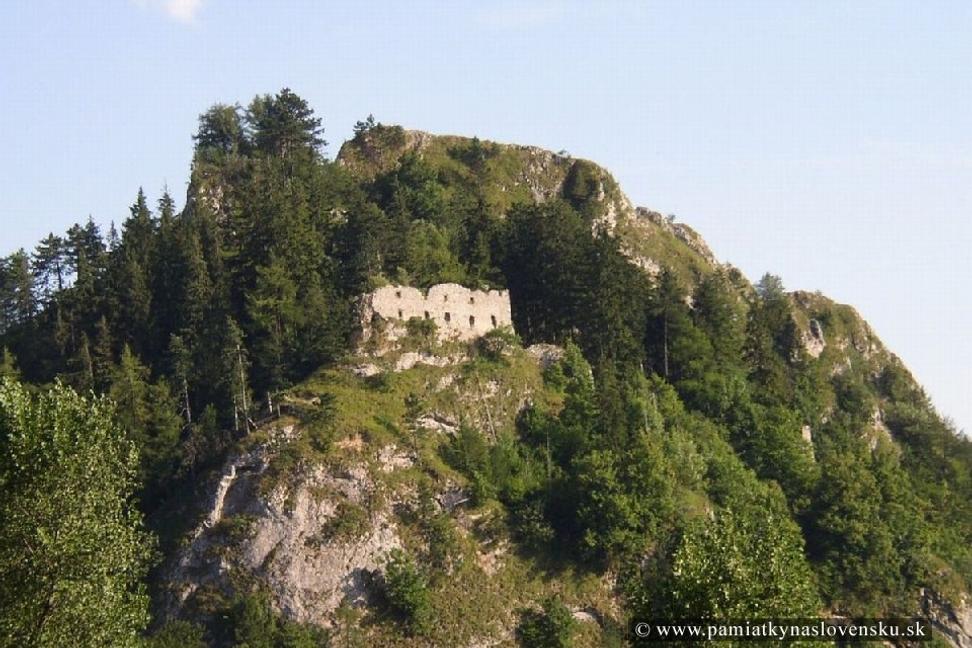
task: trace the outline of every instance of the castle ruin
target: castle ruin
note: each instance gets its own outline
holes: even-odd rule
[[[472,340],[500,327],[512,327],[511,309],[508,290],[475,290],[453,283],[433,285],[424,293],[416,288],[395,285],[385,286],[363,296],[361,300],[361,322],[364,339],[370,336],[374,321],[378,317],[386,323],[385,333],[391,339],[396,339],[405,334],[405,322],[412,318],[431,320],[436,324],[438,339],[443,340]]]

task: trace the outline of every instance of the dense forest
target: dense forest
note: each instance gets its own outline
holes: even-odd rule
[[[187,200],[181,211],[167,190],[152,204],[140,188],[120,225],[103,231],[90,219],[0,260],[0,394],[0,485],[4,493],[0,554],[3,645],[54,645],[65,636],[100,638],[77,628],[119,626],[112,645],[132,645],[150,627],[152,645],[308,646],[326,642],[323,633],[280,618],[260,593],[229,600],[220,621],[149,621],[147,596],[158,588],[156,567],[171,548],[171,501],[187,496],[289,389],[354,352],[356,296],[388,282],[424,287],[444,282],[509,290],[516,333],[521,344],[550,343],[565,348],[564,359],[543,372],[546,388],[559,395],[560,407],[526,406],[512,431],[495,439],[468,425],[441,446],[441,458],[466,478],[475,506],[502,506],[518,548],[529,555],[554,554],[577,566],[615,575],[625,617],[712,618],[912,615],[921,611],[923,590],[955,603],[972,587],[972,444],[940,417],[900,361],[885,362],[876,373],[858,362],[839,370],[807,352],[797,305],[777,277],[767,274],[754,285],[728,265],[693,271],[659,257],[660,272],[647,272],[630,260],[623,237],[605,224],[597,171],[575,163],[556,198],[498,202],[486,177],[502,161],[498,144],[458,139],[441,165],[408,151],[388,165],[388,152],[401,148],[406,131],[367,119],[355,125],[354,151],[376,169],[368,175],[326,157],[322,122],[302,98],[286,89],[240,106],[216,105],[200,116]],[[129,575],[103,603],[116,607],[86,617],[66,602],[52,612],[44,588],[78,575],[31,574],[32,507],[51,516],[50,489],[104,499],[110,514],[94,507],[83,518],[112,527],[90,537],[139,544],[142,555],[112,554]],[[401,610],[403,633],[421,636],[435,612],[423,597],[443,559],[398,555],[389,565],[387,598]],[[556,599],[524,617],[517,636],[524,645],[569,645],[571,621]],[[53,455],[43,436],[51,428],[79,436]],[[428,534],[449,537],[448,524],[430,514]],[[889,436],[869,436],[877,407]],[[125,530],[125,516],[144,517],[145,529]],[[17,586],[36,577],[50,580],[26,591]],[[64,558],[56,537],[43,550]],[[819,324],[826,333],[840,325],[836,318]],[[57,480],[43,473],[70,466]],[[106,461],[74,458],[72,449]],[[82,588],[75,596],[99,601]]]

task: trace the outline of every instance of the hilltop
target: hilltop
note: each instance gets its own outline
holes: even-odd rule
[[[0,344],[5,350],[0,371],[42,390],[56,379],[80,392],[106,394],[118,404],[112,424],[139,450],[137,504],[163,555],[149,576],[153,618],[147,630],[156,646],[318,645],[327,636],[343,645],[543,645],[551,637],[578,645],[623,645],[630,619],[929,615],[942,641],[969,646],[972,578],[972,444],[944,422],[907,369],[855,310],[817,293],[789,292],[773,274],[753,280],[718,260],[691,227],[631,203],[608,171],[595,163],[539,148],[412,131],[367,119],[331,162],[323,154],[322,122],[301,98],[287,89],[240,106],[216,105],[201,116],[185,210],[165,194],[154,208],[140,190],[119,232],[102,233],[90,221],[3,260]]]

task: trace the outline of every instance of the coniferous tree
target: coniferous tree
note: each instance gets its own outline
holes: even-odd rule
[[[81,256],[85,258],[88,267],[95,276],[99,276],[104,267],[105,261],[105,246],[98,227],[90,216],[85,225],[75,224],[68,231],[65,238],[65,253],[68,269],[76,275],[80,275],[80,266]]]
[[[20,249],[8,257],[7,266],[7,292],[5,297],[8,301],[4,306],[6,317],[9,321],[20,324],[24,323],[32,319],[36,311],[36,301],[34,277],[31,271],[29,256],[24,250]]]
[[[100,392],[107,391],[112,382],[114,370],[114,354],[112,337],[106,316],[102,316],[98,321],[94,343],[90,350],[91,375],[93,388]]]
[[[153,330],[153,339],[159,341],[167,340],[170,334],[178,328],[178,310],[172,306],[179,304],[185,264],[183,248],[184,243],[180,225],[176,218],[174,201],[165,189],[158,203],[158,226],[148,270],[149,278],[148,284],[152,294],[151,305],[151,323]],[[164,350],[157,344],[151,349],[156,356]]]
[[[4,333],[16,324],[14,305],[15,302],[14,297],[15,292],[10,264],[10,257],[0,257],[0,333]]]
[[[151,383],[149,371],[126,344],[123,350],[111,384],[110,393],[113,400],[117,403],[119,423],[141,450],[141,477],[150,497],[156,495],[167,479],[174,473],[178,463],[177,450],[181,427],[177,407],[165,382]]]
[[[192,410],[190,398],[190,382],[193,372],[193,362],[191,352],[180,335],[171,334],[168,350],[170,360],[173,383],[178,393],[181,406],[181,413],[185,418],[186,425],[192,425]]]
[[[250,365],[249,355],[245,345],[243,333],[236,321],[231,317],[227,317],[224,328],[220,359],[221,381],[226,399],[231,403],[234,416],[234,426],[236,430],[249,430],[249,420],[252,399],[248,376]]]
[[[304,151],[316,156],[318,150],[327,143],[322,138],[323,131],[321,119],[316,117],[306,101],[287,88],[283,88],[277,95],[264,95],[254,98],[247,110],[247,119],[255,146],[264,153],[285,157],[296,151]]]
[[[793,387],[788,365],[800,351],[798,332],[792,316],[792,307],[779,278],[766,273],[757,285],[757,297],[750,306],[745,351],[752,377],[761,387],[767,401],[772,404],[789,402],[793,395]]]
[[[272,257],[269,265],[257,268],[257,285],[248,297],[248,313],[255,325],[257,333],[255,366],[262,377],[261,382],[271,389],[277,390],[287,382],[288,357],[297,352],[295,336],[302,314],[298,301],[297,286],[280,260]]]
[[[244,134],[240,114],[240,107],[235,105],[216,104],[199,117],[199,126],[197,132],[193,137],[197,150],[205,156],[226,155],[240,152],[245,146]]]
[[[89,340],[87,334],[82,331],[77,351],[68,366],[70,372],[66,380],[78,391],[83,393],[91,391],[95,388],[95,384],[94,365]]]
[[[33,258],[33,271],[35,280],[39,288],[44,302],[49,302],[54,294],[63,291],[65,278],[65,246],[62,238],[51,233],[37,245]]]

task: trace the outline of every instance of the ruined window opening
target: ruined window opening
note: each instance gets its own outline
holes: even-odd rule
[[[424,318],[426,319],[430,319],[430,315],[428,311],[425,311],[424,314]]]
[[[396,298],[401,298],[401,291],[395,291],[395,294]]]
[[[475,298],[471,296],[469,299],[469,303],[472,304],[476,303],[475,302]]]
[[[474,316],[470,316],[469,319],[469,325],[470,327],[474,327],[475,325],[475,318]]]
[[[491,322],[493,327],[496,327],[497,325],[497,319],[495,315],[491,315]]]
[[[444,315],[444,319],[446,322],[450,322],[451,318],[451,316],[449,312],[446,312]]]
[[[448,295],[443,295],[443,301],[446,302],[448,301]]]
[[[398,317],[399,319],[403,319],[403,312],[400,308],[398,311]]]

